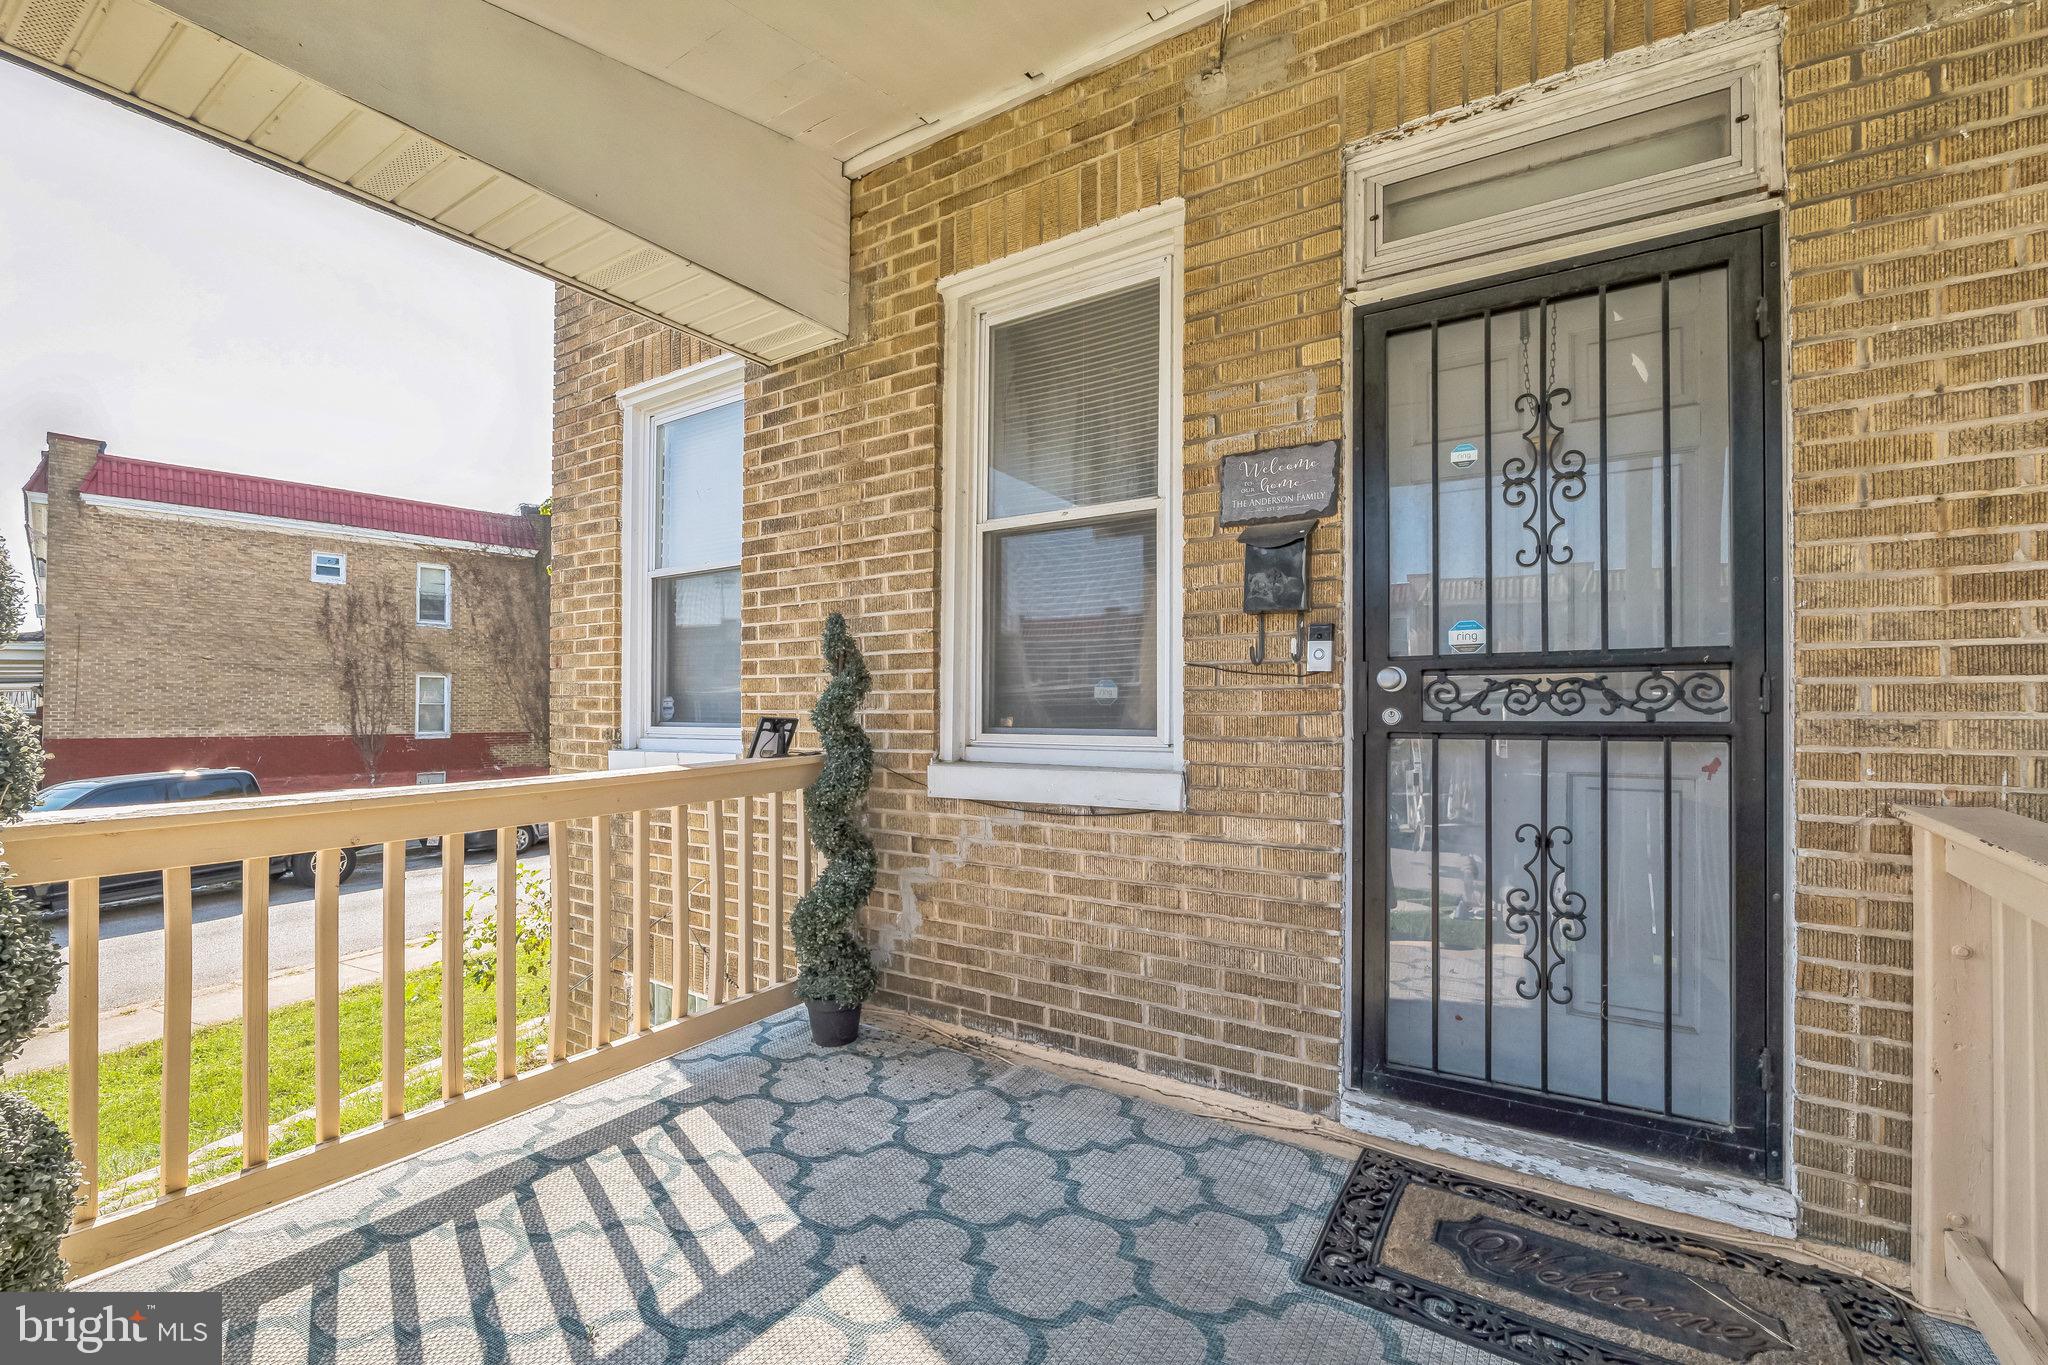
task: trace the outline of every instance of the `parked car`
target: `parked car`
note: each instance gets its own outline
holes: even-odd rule
[[[222,799],[261,795],[260,785],[252,773],[242,769],[195,769],[179,771],[114,775],[60,783],[41,791],[31,811],[74,811]],[[104,900],[161,894],[161,873],[146,872],[101,879],[101,892]],[[270,872],[307,888],[314,884],[313,854],[302,853],[272,858]],[[192,868],[194,882],[240,876],[240,863],[230,862]],[[66,892],[61,883],[26,888],[28,895],[46,906],[58,903]],[[357,849],[342,849],[339,873],[342,882],[352,877],[360,861]]]
[[[548,834],[546,824],[531,824],[515,827],[515,853],[523,855],[536,845],[547,842]],[[495,850],[497,842],[495,829],[468,833],[465,837],[465,853]],[[431,836],[417,841],[422,848],[438,851],[442,840],[437,836]]]

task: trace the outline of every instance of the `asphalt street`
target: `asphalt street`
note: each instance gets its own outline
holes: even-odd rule
[[[161,904],[152,900],[102,911],[100,952],[101,1014],[159,1003],[162,997],[163,939]],[[193,913],[193,982],[195,995],[233,985],[242,979],[240,881],[231,879],[203,889],[195,885]],[[313,960],[313,891],[280,878],[272,880],[270,896],[270,975],[310,968]],[[382,860],[371,850],[364,852],[355,875],[341,887],[340,956],[375,950],[382,944]],[[409,855],[405,871],[407,942],[416,942],[439,927],[440,915],[440,853],[416,849]],[[482,886],[496,885],[495,853],[485,851],[467,855],[464,880]],[[46,1024],[63,1023],[69,1016],[68,950],[65,977],[53,1000]],[[520,859],[522,864],[547,868],[548,853],[544,844]],[[69,944],[62,919],[51,922],[59,946]]]

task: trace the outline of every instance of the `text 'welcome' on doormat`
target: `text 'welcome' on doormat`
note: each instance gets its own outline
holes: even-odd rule
[[[1864,1280],[1518,1192],[1368,1151],[1355,1164],[1302,1275],[1302,1281],[1505,1357],[1556,1365],[1919,1365],[1930,1360],[1900,1299]]]

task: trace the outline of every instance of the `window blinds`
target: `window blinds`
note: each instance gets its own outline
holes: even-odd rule
[[[1153,281],[993,327],[990,345],[990,448],[987,516],[990,520],[1154,496],[1157,492],[1160,389],[1160,286]]]

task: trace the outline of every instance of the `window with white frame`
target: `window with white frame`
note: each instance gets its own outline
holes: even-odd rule
[[[1514,264],[1508,253],[1541,254],[1546,243],[1569,242],[1578,250],[1603,230],[1638,236],[1748,210],[1783,187],[1779,78],[1780,18],[1762,11],[1714,29],[1714,40],[1660,46],[1599,63],[1539,91],[1516,91],[1497,106],[1442,125],[1374,137],[1346,149],[1347,276],[1354,286],[1404,277],[1478,257],[1493,273]],[[1416,288],[1413,278],[1400,278],[1399,289]]]
[[[310,575],[313,582],[339,584],[346,582],[346,556],[339,552],[312,552]]]
[[[928,777],[933,794],[1046,801],[1045,766],[1063,766],[1060,797],[1073,804],[1178,810],[1183,804],[1179,733],[1179,571],[1178,474],[1181,209],[1177,201],[941,281],[947,312],[947,499],[940,753]]]
[[[445,627],[452,626],[452,578],[450,568],[446,565],[421,563],[416,568],[416,620],[419,625]]]
[[[740,739],[740,583],[744,362],[737,357],[720,357],[623,392],[625,467],[622,545],[624,630],[621,737],[626,748],[734,754]]]
[[[416,674],[415,733],[416,738],[448,738],[451,733],[451,704],[450,679],[446,674]]]

